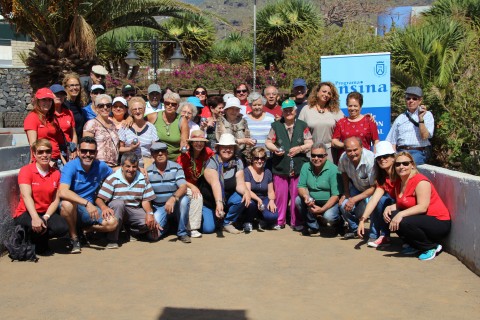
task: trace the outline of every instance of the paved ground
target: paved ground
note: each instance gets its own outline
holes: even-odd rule
[[[368,248],[358,240],[345,241],[338,238],[304,237],[288,229],[279,231],[234,235],[226,234],[224,238],[208,235],[187,245],[175,241],[173,236],[156,243],[131,242],[125,244],[118,250],[101,250],[97,248],[84,248],[80,256],[58,253],[51,257],[42,258],[38,263],[13,263],[5,256],[0,259],[0,314],[3,319],[234,319],[478,319],[480,312],[480,279],[452,256],[444,252],[433,261],[423,262],[411,257],[402,257],[395,253],[401,243],[385,252]],[[57,248],[64,242],[55,244]]]

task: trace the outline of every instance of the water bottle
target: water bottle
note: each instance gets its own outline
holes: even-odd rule
[[[294,176],[295,175],[294,168],[294,162],[293,158],[290,158],[290,172],[289,170],[290,176]]]
[[[180,149],[181,153],[185,153],[184,154],[188,152],[188,148],[185,146],[181,147],[181,151]]]

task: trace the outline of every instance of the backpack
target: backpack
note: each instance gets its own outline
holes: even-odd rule
[[[31,243],[23,226],[17,225],[14,230],[7,239],[5,239],[3,244],[7,249],[9,253],[9,256],[12,260],[12,262],[16,260],[21,261],[29,261],[36,262],[39,260],[35,253],[35,245]]]

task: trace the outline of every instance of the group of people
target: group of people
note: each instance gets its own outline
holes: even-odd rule
[[[80,253],[90,232],[106,233],[107,249],[117,249],[122,229],[128,236],[154,242],[170,232],[175,233],[179,241],[186,243],[205,234],[222,231],[234,234],[283,229],[286,225],[306,236],[318,234],[321,225],[331,228],[347,239],[363,237],[365,233],[365,220],[370,219],[368,247],[380,247],[390,244],[390,232],[396,232],[404,241],[403,254],[419,253],[420,260],[433,259],[442,248],[440,242],[450,230],[450,214],[429,180],[417,171],[416,164],[424,164],[429,154],[429,139],[433,134],[433,115],[421,104],[423,93],[419,87],[406,88],[407,111],[396,119],[386,141],[380,141],[373,115],[362,115],[363,96],[357,92],[350,93],[346,98],[348,117],[340,110],[338,91],[331,82],[322,82],[313,88],[308,98],[305,79],[294,79],[291,98],[280,102],[277,88],[268,85],[262,93],[250,92],[247,83],[235,85],[233,95],[207,97],[207,89],[199,85],[184,102],[172,89],[162,92],[158,84],[148,86],[148,102],[137,96],[134,86],[124,85],[121,96],[113,98],[106,94],[104,80],[107,72],[102,66],[94,66],[89,81],[83,81],[75,74],[66,75],[62,85],[58,84],[37,91],[33,100],[34,109],[25,120],[25,130],[32,149],[32,163],[20,169],[19,180],[21,198],[13,219],[28,229],[39,254],[51,254],[47,239],[69,235],[72,253]],[[84,107],[79,96],[82,90],[89,90],[91,104]]]

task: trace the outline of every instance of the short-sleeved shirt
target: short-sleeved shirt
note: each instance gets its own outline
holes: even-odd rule
[[[346,173],[356,189],[361,192],[362,192],[375,185],[376,171],[374,168],[374,154],[369,150],[362,148],[362,153],[361,158],[359,164],[355,167],[351,160],[348,158],[346,153],[342,154],[339,160],[338,168],[341,173]]]
[[[50,121],[41,121],[38,114],[32,110],[27,116],[24,121],[24,128],[25,132],[33,130],[33,131],[37,132],[37,140],[44,138],[49,140],[52,146],[52,159],[60,159],[60,151],[59,144],[63,142],[63,135],[54,123]]]
[[[408,113],[414,121],[419,121],[418,112],[418,107],[413,114],[408,111],[408,110],[397,117],[394,122],[387,136],[386,140],[397,146],[424,147],[431,145],[429,139],[422,139],[421,136],[419,127],[416,126],[408,119],[407,114]],[[432,113],[429,111],[427,111],[424,116],[424,123],[429,133],[429,138],[433,138],[434,128],[434,119]]]
[[[331,197],[340,195],[339,174],[337,166],[327,160],[318,175],[314,173],[314,166],[310,162],[304,163],[301,170],[298,184],[298,188],[303,188],[308,189],[310,196],[316,200],[323,201],[328,201]]]
[[[91,119],[85,124],[84,131],[91,133],[94,137],[97,143],[97,159],[103,161],[112,167],[117,166],[118,164],[119,151],[118,148],[119,138],[117,130],[113,123],[108,124],[105,126],[96,119]]]
[[[245,116],[244,118],[247,122],[248,127],[250,131],[250,137],[257,140],[257,146],[265,146],[265,141],[271,128],[271,124],[276,120],[273,115],[269,113],[264,113],[259,120],[255,119],[250,115]]]
[[[196,184],[199,178],[203,175],[208,159],[212,157],[215,153],[209,147],[205,147],[196,159],[193,161],[191,152],[183,153],[177,158],[176,162],[181,165],[184,171],[187,182],[194,184]]]
[[[270,108],[265,105],[263,107],[263,111],[272,115],[275,117],[277,116],[281,117],[283,114],[282,109],[280,105],[276,105],[274,108]]]
[[[235,158],[230,161],[226,163],[220,163],[217,154],[216,156],[211,157],[208,162],[206,166],[207,169],[212,169],[219,172],[219,176],[221,183],[226,195],[232,194],[236,189],[236,173],[245,169],[241,160],[237,158]]]
[[[329,111],[325,111],[324,113],[319,113],[316,108],[311,108],[307,106],[301,109],[298,119],[305,121],[309,127],[312,134],[314,143],[323,143],[328,145],[326,146],[330,146],[333,133],[337,122],[344,117],[343,113],[340,109],[337,113],[333,113]]]
[[[92,107],[92,103],[89,103],[88,105],[83,108],[83,110],[86,116],[86,120],[88,121],[93,119],[97,117],[97,114],[93,111]]]
[[[51,168],[44,178],[40,173],[39,173],[36,163],[30,163],[20,169],[18,176],[18,183],[19,185],[23,184],[30,185],[32,190],[32,196],[37,213],[45,213],[50,205],[55,199],[56,193],[58,189],[60,180],[60,173],[57,169]],[[20,197],[18,205],[13,216],[15,218],[27,211],[23,198],[24,197]]]
[[[144,116],[145,117],[150,114],[158,112],[164,110],[164,107],[162,103],[158,103],[160,104],[155,108],[150,105],[150,102],[147,102],[146,104]]]
[[[147,169],[148,176],[150,183],[152,186],[156,197],[152,202],[157,206],[163,206],[168,200],[178,189],[181,185],[186,184],[185,175],[183,170],[181,166],[175,162],[167,160],[167,164],[164,172],[161,174],[154,163],[150,166]]]
[[[74,117],[72,112],[64,106],[62,106],[62,108],[60,112],[55,111],[55,115],[58,121],[60,127],[68,143],[72,141],[75,124],[75,122]]]
[[[126,180],[123,174],[123,169],[119,169],[106,178],[102,185],[97,197],[107,202],[111,200],[119,199],[124,200],[126,206],[135,207],[140,207],[143,201],[153,201],[156,197],[152,187],[145,179],[144,175],[138,170],[135,177],[131,183]]]
[[[370,150],[373,143],[377,140],[379,140],[378,129],[376,124],[369,115],[365,115],[361,120],[355,122],[348,119],[348,117],[344,117],[337,122],[332,138],[337,139],[343,142],[350,137],[357,137],[361,138],[363,147]]]
[[[263,177],[261,181],[256,181],[253,176],[251,170],[250,172],[250,167],[248,167],[244,170],[245,182],[249,182],[251,185],[251,191],[255,193],[258,197],[263,198],[267,197],[268,195],[268,185],[273,182],[273,177],[272,173],[269,169],[265,169]]]
[[[63,168],[60,180],[60,184],[65,184],[70,186],[70,190],[74,192],[79,196],[93,203],[95,199],[95,195],[104,179],[108,177],[113,171],[104,161],[94,160],[88,172],[83,169],[79,156],[73,160],[69,161]]]
[[[138,132],[132,127],[126,128],[122,128],[118,131],[119,139],[120,141],[124,142],[126,147],[132,146],[133,139],[138,139],[140,146],[133,150],[133,151],[137,156],[142,157],[144,156],[151,157],[150,148],[153,143],[154,142],[159,140],[156,129],[151,123],[147,122],[146,126],[142,131]]]
[[[382,189],[393,199],[395,199],[396,196],[395,191],[395,185],[393,181],[389,178],[386,178],[384,183],[382,185],[378,185],[376,186]]]

